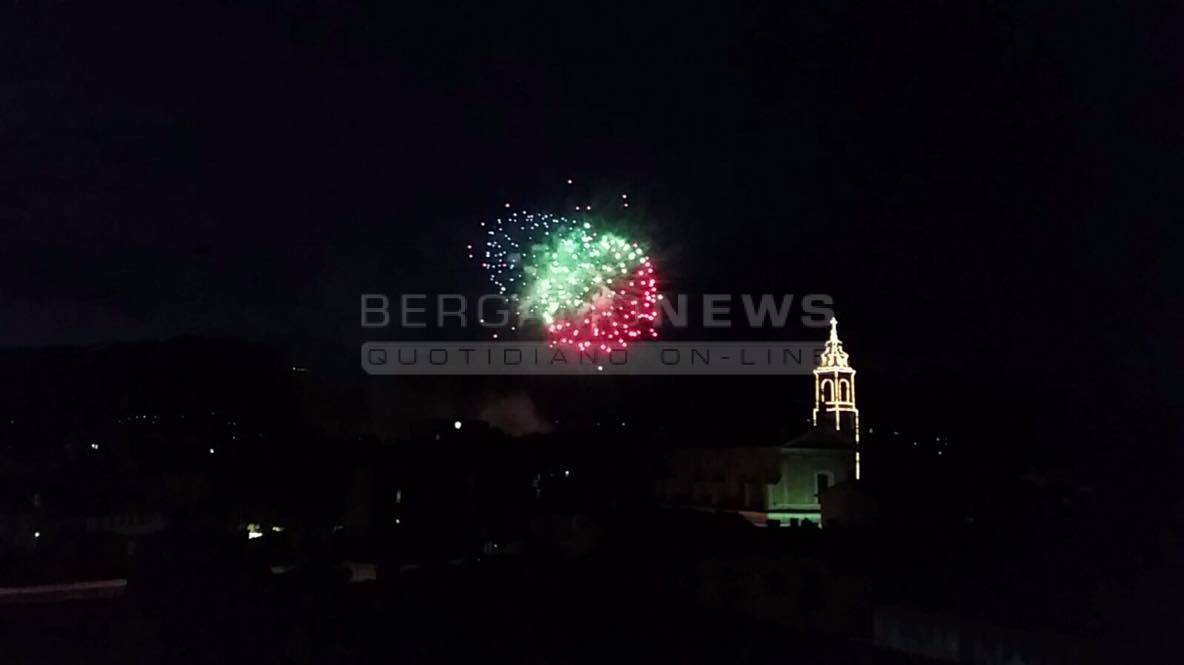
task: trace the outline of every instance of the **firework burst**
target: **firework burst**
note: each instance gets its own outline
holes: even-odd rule
[[[576,219],[544,213],[513,212],[489,222],[483,222],[484,244],[468,246],[469,256],[485,268],[491,284],[517,308],[519,317],[540,319],[552,345],[607,351],[627,348],[631,342],[658,337],[654,325],[659,310],[658,276],[643,243],[616,228],[609,230],[606,223],[590,218]]]

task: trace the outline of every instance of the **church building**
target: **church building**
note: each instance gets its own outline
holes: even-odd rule
[[[733,448],[693,448],[674,451],[667,460],[667,475],[656,484],[658,502],[668,506],[737,513],[758,526],[794,524],[809,521],[820,526],[823,522],[822,496],[828,489],[861,478],[860,424],[856,398],[855,370],[838,336],[836,319],[832,318],[829,338],[813,371],[814,399],[810,430],[782,445]]]

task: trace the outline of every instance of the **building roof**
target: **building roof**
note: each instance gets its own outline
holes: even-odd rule
[[[782,448],[823,449],[850,450],[854,449],[854,439],[847,431],[838,431],[829,427],[815,427],[785,444]]]

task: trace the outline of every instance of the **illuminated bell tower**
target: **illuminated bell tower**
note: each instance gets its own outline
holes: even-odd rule
[[[830,336],[820,357],[819,365],[813,370],[815,381],[815,405],[811,416],[814,427],[830,427],[851,437],[854,443],[855,469],[855,478],[860,479],[859,418],[855,395],[855,370],[849,365],[849,355],[843,349],[837,334],[837,320],[831,317]]]

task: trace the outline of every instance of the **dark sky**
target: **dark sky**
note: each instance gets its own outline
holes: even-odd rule
[[[868,381],[895,395],[894,409],[940,399],[983,399],[980,411],[1045,409],[1057,423],[1114,434],[1131,423],[1166,422],[1177,414],[1180,325],[1184,12],[1169,3],[1065,3],[920,2],[701,3],[568,7],[556,3],[492,6],[341,8],[331,2],[277,3],[266,9],[209,3],[22,3],[0,17],[0,346],[33,346],[208,335],[281,342],[309,366],[356,368],[358,293],[471,289],[478,278],[459,249],[504,201],[535,208],[573,195],[562,183],[572,177],[585,197],[626,190],[652,218],[660,257],[676,291],[834,293],[848,344]],[[900,386],[924,386],[916,396],[902,396]]]

